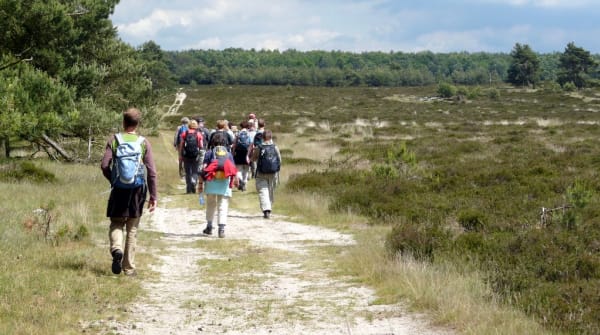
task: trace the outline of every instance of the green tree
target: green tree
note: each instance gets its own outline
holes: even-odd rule
[[[164,74],[164,65],[159,58],[163,52],[151,45],[139,52],[119,39],[109,18],[119,0],[0,0],[0,76],[1,80],[0,123],[2,130],[0,137],[6,142],[13,138],[37,142],[39,138],[73,136],[89,139],[97,135],[103,135],[114,128],[113,117],[127,107],[136,106],[143,109],[147,106],[152,106],[157,99],[152,80]],[[145,118],[145,128],[157,126],[146,121],[158,118]],[[83,126],[84,122],[95,122],[93,127]],[[165,84],[157,82],[157,86]],[[101,115],[107,113],[114,115]]]
[[[538,80],[539,74],[539,68],[540,62],[537,55],[527,44],[523,45],[517,43],[510,54],[512,58],[511,63],[508,69],[508,82],[515,85],[528,86],[532,84],[535,88],[535,84]]]
[[[0,127],[0,137],[5,144],[6,157],[10,155],[9,143],[12,138],[28,140],[33,143],[41,143],[49,136],[55,136],[61,133],[64,128],[79,117],[74,108],[73,91],[63,84],[48,76],[45,72],[35,69],[27,63],[23,63],[0,72]]]
[[[152,83],[154,89],[166,89],[174,84],[173,80],[171,79],[172,75],[170,71],[163,52],[158,44],[153,41],[148,41],[141,45],[138,50],[140,59],[145,63],[146,72]]]
[[[565,51],[560,55],[559,62],[559,69],[558,80],[559,84],[564,85],[570,82],[574,84],[578,89],[586,86],[590,74],[597,66],[597,64],[591,55],[589,51],[577,46],[572,42],[570,42],[565,49]]]

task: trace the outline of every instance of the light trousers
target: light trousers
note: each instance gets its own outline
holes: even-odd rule
[[[246,185],[250,177],[250,165],[244,164],[237,165],[236,163],[236,167],[238,171],[237,177],[239,178],[241,184]]]
[[[216,215],[217,223],[219,227],[224,227],[227,223],[228,208],[229,198],[228,196],[212,194],[206,194],[206,217],[207,223],[212,224],[215,218],[215,213]]]
[[[274,199],[274,190],[277,184],[277,180],[278,178],[277,173],[266,174],[258,172],[255,179],[256,187],[257,192],[258,192],[260,207],[262,211],[271,210]]]
[[[109,231],[110,249],[111,253],[116,250],[120,250],[124,252],[122,263],[122,268],[126,275],[135,270],[135,253],[137,237],[137,231],[141,217],[134,218],[120,217],[112,217]]]

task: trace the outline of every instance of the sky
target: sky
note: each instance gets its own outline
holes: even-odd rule
[[[153,41],[166,51],[198,49],[222,50],[228,48],[311,51],[312,50],[362,52],[368,51],[407,52],[431,51],[436,53],[455,52],[495,52],[510,53],[516,43],[526,44],[539,53],[563,52],[568,43],[572,42],[594,54],[600,54],[600,0],[382,0],[121,0],[111,17],[121,39],[135,48],[148,41]]]

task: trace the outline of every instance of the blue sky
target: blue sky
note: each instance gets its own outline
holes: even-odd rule
[[[121,0],[111,18],[122,40],[136,47],[149,40],[156,42],[164,50],[213,49],[221,50],[226,48],[296,50],[336,50],[356,52],[371,51],[391,51],[414,52],[427,50],[435,52],[510,52],[516,43],[527,44],[538,53],[563,52],[569,41],[595,54],[600,54],[600,0],[421,0],[417,1],[369,0]]]

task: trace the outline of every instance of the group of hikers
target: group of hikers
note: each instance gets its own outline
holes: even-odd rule
[[[265,219],[270,218],[274,199],[274,189],[278,183],[281,164],[281,154],[274,142],[272,132],[265,128],[265,122],[251,113],[238,127],[225,120],[218,120],[215,129],[207,130],[202,117],[183,117],[175,133],[173,144],[178,153],[180,177],[185,178],[187,194],[200,194],[200,200],[206,203],[206,225],[202,232],[211,236],[216,225],[219,238],[224,238],[229,204],[234,188],[242,192],[246,191],[249,179],[254,178],[261,211]],[[148,193],[148,211],[153,212],[157,205],[157,174],[150,141],[135,132],[143,116],[137,108],[129,108],[123,114],[123,131],[110,136],[106,144],[101,166],[102,173],[110,183],[112,188],[108,201],[107,215],[110,219],[109,237],[112,260],[112,271],[115,275],[123,272],[128,276],[136,276],[136,270],[134,262],[137,230]]]

